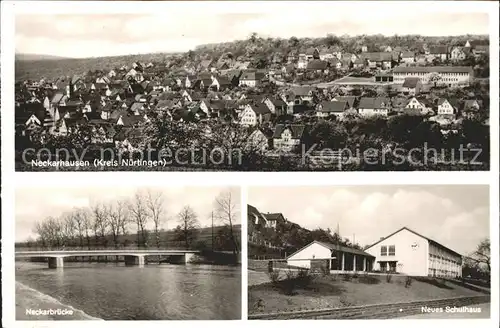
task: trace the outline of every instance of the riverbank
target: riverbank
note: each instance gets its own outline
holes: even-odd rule
[[[269,313],[330,308],[338,308],[376,304],[381,303],[399,303],[469,296],[479,296],[485,294],[452,283],[423,278],[412,279],[410,286],[406,286],[406,277],[393,275],[389,282],[385,276],[373,276],[348,279],[341,276],[318,276],[313,278],[308,282],[289,286],[291,284],[266,282],[266,278],[262,273],[249,271],[248,304],[248,314]]]
[[[21,283],[16,281],[15,290],[16,320],[103,320],[91,316],[80,310],[76,309],[69,305],[64,304],[49,295],[44,294]],[[32,314],[29,313],[30,310]]]

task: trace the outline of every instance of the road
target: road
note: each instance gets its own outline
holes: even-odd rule
[[[402,317],[397,319],[479,319],[490,318],[491,314],[490,303],[485,303],[481,304],[477,304],[469,306],[471,308],[480,308],[482,312],[476,313],[448,313],[444,312],[438,313],[425,313],[421,314]]]

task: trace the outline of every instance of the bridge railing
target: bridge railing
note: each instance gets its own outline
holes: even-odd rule
[[[195,251],[195,249],[186,248],[173,246],[164,248],[150,247],[125,246],[119,247],[92,247],[94,246],[89,247],[83,246],[85,247],[75,247],[17,247],[15,249],[16,252],[35,251],[92,251],[97,250],[106,251],[119,250],[117,251],[130,250],[141,250],[145,251],[150,250],[191,250]]]

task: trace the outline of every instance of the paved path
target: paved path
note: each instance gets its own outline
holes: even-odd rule
[[[398,318],[399,319],[473,319],[490,318],[491,314],[490,303],[485,303],[481,304],[476,304],[468,306],[470,308],[480,308],[482,312],[476,313],[448,313],[444,312],[438,313],[426,313],[414,315]]]

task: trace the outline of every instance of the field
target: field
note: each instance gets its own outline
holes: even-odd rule
[[[387,303],[395,303],[424,300],[441,299],[465,296],[477,296],[485,294],[458,285],[451,282],[432,278],[413,278],[410,287],[405,286],[406,276],[391,275],[391,281],[387,282],[385,275],[360,276],[349,280],[341,275],[319,276],[312,278],[311,282],[304,285],[297,285],[291,293],[281,282],[275,283],[265,282],[265,273],[254,273],[249,274],[249,283],[258,283],[249,287],[248,294],[248,301],[249,313],[264,313],[331,308]]]

